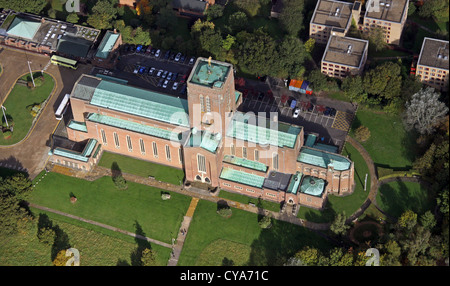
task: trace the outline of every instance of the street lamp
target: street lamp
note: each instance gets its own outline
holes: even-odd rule
[[[2,105],[1,107],[3,112],[4,118],[8,128],[9,128],[9,126],[6,116],[5,111],[6,109],[7,108]]]
[[[33,85],[34,88],[35,86],[35,84],[33,76],[30,65],[31,62],[29,61],[27,61],[31,77]]]

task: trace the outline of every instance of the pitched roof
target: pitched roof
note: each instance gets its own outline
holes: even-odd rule
[[[230,168],[224,167],[221,172],[220,177],[222,179],[223,179],[234,182],[259,188],[262,188],[265,178],[261,176],[240,171],[235,170]]]
[[[41,25],[41,23],[39,22],[21,18],[17,16],[16,16],[13,21],[9,27],[7,31],[8,34],[19,37],[29,39],[33,39],[34,37]]]
[[[325,186],[325,181],[319,178],[314,177],[310,176],[305,176],[300,187],[300,192],[303,193],[314,196],[321,196],[324,190]]]
[[[83,38],[73,36],[69,35],[66,35],[62,36],[58,43],[57,47],[57,51],[63,54],[78,57],[85,58],[87,55],[91,46],[92,42]]]
[[[341,171],[348,170],[351,165],[351,161],[347,158],[343,156],[316,149],[306,147],[302,147],[298,156],[297,161],[308,164],[324,168],[326,168],[331,164],[335,170]]]

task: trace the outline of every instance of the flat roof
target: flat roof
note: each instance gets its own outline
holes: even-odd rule
[[[353,3],[338,1],[323,0],[319,0],[316,6],[311,22],[313,24],[326,25],[345,29],[351,23]]]
[[[408,5],[408,0],[379,0],[377,6],[377,1],[373,0],[369,0],[368,8],[373,2],[371,9],[366,8],[365,18],[370,18],[388,21],[395,22],[401,22],[404,15],[403,14],[405,10],[405,6]]]
[[[119,33],[115,33],[111,31],[107,31],[100,44],[97,51],[95,56],[101,58],[106,59],[117,41],[119,39],[120,35]]]
[[[418,65],[422,65],[430,67],[433,67],[441,69],[449,70],[449,62],[448,58],[449,54],[449,41],[447,41],[425,37],[422,46],[420,54],[418,61]]]
[[[331,35],[328,42],[326,49],[323,56],[322,61],[346,65],[355,67],[359,67],[363,58],[364,52],[368,46],[368,41],[354,38],[347,37],[343,37]]]
[[[205,58],[198,58],[196,63],[190,76],[189,82],[209,87],[221,88],[226,80],[233,65],[222,62],[212,60],[210,61]]]

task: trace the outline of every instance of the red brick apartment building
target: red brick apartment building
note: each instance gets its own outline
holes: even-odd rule
[[[187,100],[158,92],[134,87],[121,82],[83,74],[74,86],[70,98],[72,117],[64,129],[67,138],[57,147],[52,148],[50,162],[88,171],[95,164],[104,150],[184,170],[186,182],[194,182],[276,202],[285,202],[293,205],[300,204],[319,209],[323,207],[328,194],[343,195],[351,194],[354,189],[354,164],[348,158],[319,147],[312,135],[305,136],[303,127],[280,122],[273,118],[260,117],[236,111],[242,100],[242,94],[234,89],[234,69],[231,64],[203,58],[198,58],[187,80]]]

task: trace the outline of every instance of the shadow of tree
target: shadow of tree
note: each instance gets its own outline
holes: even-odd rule
[[[54,241],[51,248],[51,257],[52,261],[55,259],[59,251],[68,249],[71,247],[68,234],[57,225],[54,225],[52,221],[50,219],[46,214],[41,213],[39,214],[38,223],[38,230],[42,228],[47,228],[51,229],[55,232],[55,236]]]
[[[146,240],[137,237],[136,236],[135,241],[137,244],[137,248],[132,252],[130,256],[131,260],[131,266],[141,266],[142,264],[141,260],[142,258],[142,253],[146,248],[151,249],[151,243]],[[136,220],[135,223],[135,233],[143,237],[147,237],[141,226]]]

